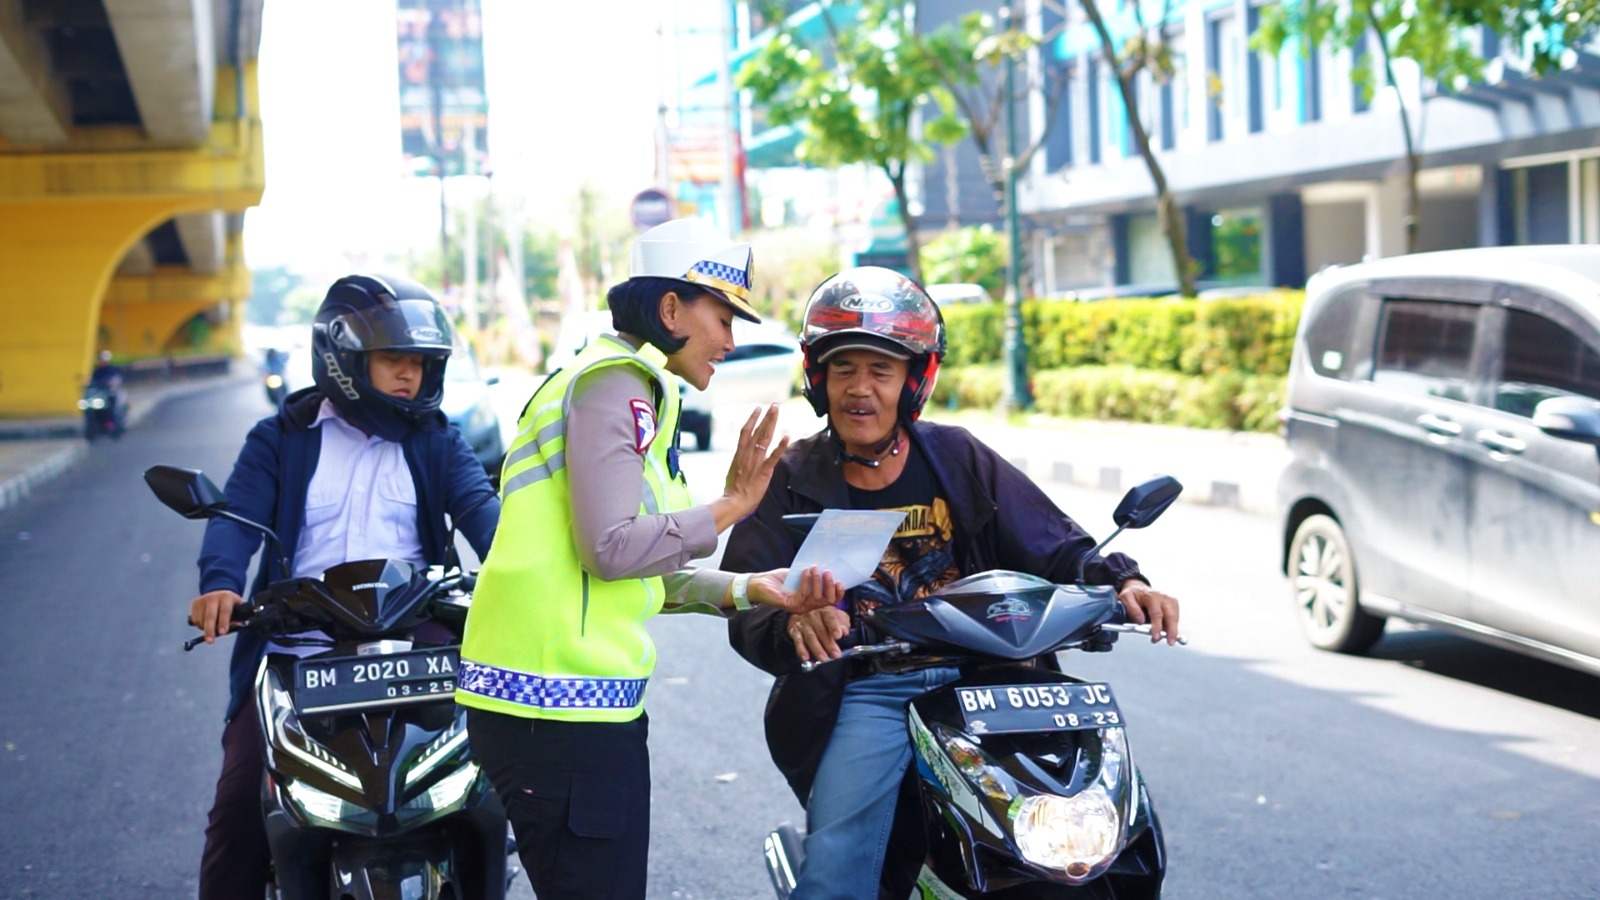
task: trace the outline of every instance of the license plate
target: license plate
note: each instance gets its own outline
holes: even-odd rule
[[[1109,685],[1102,683],[1073,683],[956,687],[955,693],[969,731],[976,734],[1079,730],[1122,727],[1125,723]]]
[[[294,696],[296,707],[301,713],[321,713],[354,710],[452,698],[454,691],[459,659],[459,646],[447,646],[387,654],[346,657],[302,659],[296,663]]]

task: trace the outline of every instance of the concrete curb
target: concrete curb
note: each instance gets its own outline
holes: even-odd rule
[[[53,445],[36,447],[31,457],[16,471],[0,470],[0,510],[5,510],[19,504],[30,496],[36,488],[66,471],[87,455],[88,445],[84,439],[79,438],[28,442],[37,445]]]

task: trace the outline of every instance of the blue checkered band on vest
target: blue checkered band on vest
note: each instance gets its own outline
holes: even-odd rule
[[[554,709],[609,708],[631,708],[640,705],[648,679],[550,678],[500,668],[462,659],[457,690],[532,707]]]
[[[701,260],[691,267],[690,272],[698,272],[746,289],[750,287],[747,273],[744,269],[708,260]]]

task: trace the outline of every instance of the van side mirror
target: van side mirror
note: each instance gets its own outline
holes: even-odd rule
[[[1113,521],[1120,528],[1143,528],[1157,519],[1178,497],[1183,489],[1181,483],[1171,476],[1158,476],[1133,487],[1125,495],[1113,514]]]
[[[1555,437],[1600,446],[1600,402],[1582,396],[1559,396],[1545,399],[1536,405],[1533,415],[1533,424],[1544,432]]]
[[[222,493],[201,471],[166,465],[155,465],[144,473],[145,480],[157,498],[165,505],[189,519],[209,518],[228,509]]]

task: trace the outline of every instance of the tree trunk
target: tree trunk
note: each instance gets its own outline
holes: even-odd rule
[[[920,284],[925,284],[920,263],[920,245],[916,232],[915,223],[909,209],[909,203],[905,183],[905,170],[902,165],[897,174],[890,165],[882,167],[890,180],[894,190],[905,235],[909,267],[913,278]]]
[[[1194,263],[1188,253],[1185,223],[1166,181],[1162,167],[1156,158],[1147,133],[1139,117],[1132,81],[1134,74],[1125,73],[1118,63],[1115,43],[1098,9],[1096,0],[1079,0],[1098,35],[1107,60],[1115,73],[1120,94],[1124,102],[1126,123],[1132,132],[1155,189],[1159,227],[1168,240],[1180,294],[1183,298],[1196,296]]]

